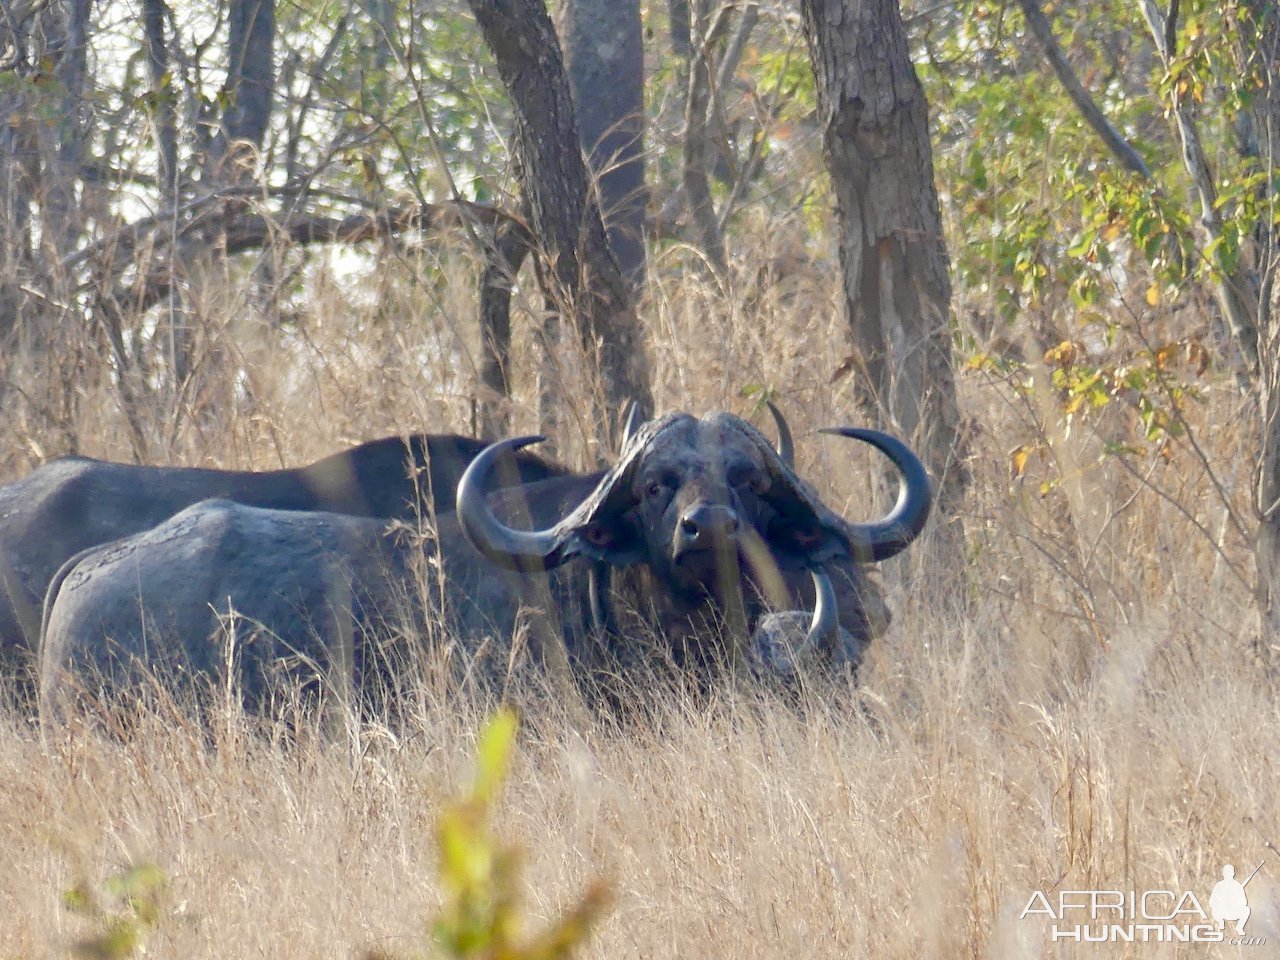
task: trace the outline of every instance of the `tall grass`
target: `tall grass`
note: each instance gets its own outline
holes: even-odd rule
[[[874,645],[856,686],[812,691],[798,705],[765,691],[726,688],[706,702],[667,697],[647,719],[623,726],[542,700],[527,717],[499,828],[527,848],[531,902],[542,917],[557,915],[598,872],[612,878],[617,904],[585,951],[595,957],[1075,956],[1082,947],[1049,941],[1044,921],[1018,917],[1036,889],[1193,890],[1205,902],[1223,863],[1264,867],[1251,884],[1249,933],[1268,943],[1230,949],[1270,957],[1280,943],[1280,801],[1272,745],[1280,740],[1280,718],[1265,669],[1251,657],[1247,546],[1226,515],[1247,500],[1249,416],[1225,380],[1209,380],[1187,415],[1204,460],[1184,441],[1121,461],[1101,454],[1134,427],[1120,407],[1064,430],[1048,387],[1015,388],[990,371],[961,377],[973,480],[965,520],[972,565],[964,596],[921,592],[931,562],[927,543],[883,572],[895,624]],[[371,948],[406,954],[422,943],[422,921],[436,909],[431,823],[463,777],[485,706],[431,686],[412,698],[403,723],[351,722],[339,731],[318,719],[259,721],[228,707],[218,723],[197,727],[163,705],[143,711],[126,739],[95,723],[41,731],[13,710],[0,719],[0,954],[55,957],[83,931],[61,893],[139,862],[157,862],[171,879],[148,950],[164,956],[348,956]],[[251,282],[209,288],[200,333],[206,363],[184,395],[156,391],[143,423],[150,460],[247,467],[297,464],[348,442],[395,431],[471,429],[472,264],[458,255],[419,263],[403,257],[355,274],[312,268],[285,324],[260,324]],[[863,452],[813,430],[852,419],[850,380],[834,376],[847,352],[835,306],[832,264],[779,253],[765,230],[729,290],[709,287],[670,255],[659,263],[643,310],[663,408],[753,410],[742,388],[768,386],[794,423],[800,468],[847,517],[868,519],[886,507]],[[0,454],[6,479],[65,449],[129,459],[133,445],[108,366],[50,377],[39,356],[14,359]],[[538,427],[538,364],[524,359],[516,370],[512,430]],[[568,415],[556,440],[559,455],[581,466],[600,454]],[[1011,480],[1008,452],[1031,436],[1048,438],[1048,454]],[[1098,956],[1162,956],[1206,948],[1106,943]],[[559,359],[570,410],[580,369],[568,348]],[[533,342],[535,297],[527,290],[517,344]]]

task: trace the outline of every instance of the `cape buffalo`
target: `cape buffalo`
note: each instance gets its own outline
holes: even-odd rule
[[[72,456],[52,461],[20,480],[0,488],[0,662],[22,660],[34,647],[40,630],[40,606],[52,576],[65,561],[86,548],[146,530],[200,500],[220,498],[251,505],[291,511],[328,511],[356,516],[406,518],[430,512],[429,503],[446,512],[452,510],[456,485],[465,467],[487,444],[483,441],[455,435],[418,435],[374,440],[300,468],[260,472],[130,465]],[[520,455],[504,469],[499,484],[525,483],[563,474],[563,470],[541,457]]]
[[[526,573],[557,570],[578,557],[612,574],[585,579],[575,568],[553,576],[559,599],[591,588],[592,631],[571,623],[564,625],[570,649],[588,653],[592,640],[604,640],[609,658],[634,651],[637,636],[657,635],[676,666],[746,658],[786,674],[794,668],[793,647],[820,647],[830,662],[857,661],[867,640],[883,625],[875,622],[878,597],[863,578],[860,564],[882,561],[904,550],[924,528],[933,496],[921,461],[901,441],[878,431],[850,428],[825,431],[867,442],[888,456],[903,476],[899,500],[887,517],[872,523],[852,523],[836,515],[753,427],[733,415],[718,413],[702,419],[677,413],[641,426],[629,438],[620,459],[590,493],[547,529],[518,531],[494,515],[487,498],[490,472],[497,458],[542,439],[529,437],[499,441],[475,459],[459,483],[457,513],[464,533],[479,552],[501,567]],[[809,628],[799,637],[786,638],[786,624],[796,618],[771,616],[769,610],[792,611],[803,605],[815,609]],[[707,624],[725,623],[732,649],[719,651]]]
[[[385,639],[409,600],[428,598],[423,622],[444,624],[444,640],[475,650],[485,638],[509,640],[521,604],[538,610],[556,645],[593,668],[605,652],[625,664],[629,645],[647,633],[667,639],[672,662],[697,671],[718,658],[713,626],[736,619],[751,638],[744,655],[766,669],[786,673],[793,668],[791,645],[817,647],[830,661],[854,661],[876,628],[875,597],[858,564],[886,559],[907,547],[923,527],[932,501],[925,471],[906,445],[880,432],[842,428],[836,432],[866,441],[888,455],[904,476],[903,491],[893,512],[874,524],[849,523],[832,512],[757,431],[735,416],[676,414],[637,428],[614,467],[600,474],[559,476],[491,492],[494,469],[536,438],[506,439],[483,450],[465,472],[457,488],[457,515],[440,515],[424,543],[388,531],[384,522],[317,512],[283,512],[217,500],[198,503],[149,531],[86,551],[63,566],[49,588],[39,660],[43,701],[105,681],[110,686],[156,668],[235,685],[252,706],[270,696],[278,681],[337,674],[359,690],[380,674]],[[432,590],[415,589],[424,568],[433,576]],[[813,609],[795,637],[795,610]],[[521,517],[536,530],[516,530]]]
[[[326,679],[343,688],[370,695],[395,682],[394,666],[421,645],[423,632],[437,630],[443,645],[462,641],[472,653],[489,637],[500,650],[511,640],[521,602],[520,578],[495,568],[465,541],[451,512],[439,513],[421,525],[321,512],[265,509],[224,500],[205,500],[143,532],[88,549],[69,560],[53,577],[45,600],[39,659],[41,713],[56,715],[69,695],[128,692],[154,677],[235,690],[249,710],[257,710],[278,694]],[[552,516],[525,503],[525,491],[536,503],[555,504],[585,496],[600,479],[597,475],[553,477],[494,495],[494,508],[505,516],[528,515],[547,523]]]
[[[513,625],[501,617],[515,607],[501,577],[483,576],[483,565],[460,537],[447,535],[412,545],[389,533],[386,521],[321,512],[294,512],[252,507],[224,500],[205,500],[182,511],[152,529],[84,552],[64,565],[51,584],[39,654],[41,713],[56,716],[70,695],[131,692],[152,679],[232,690],[252,712],[263,708],[279,693],[305,688],[321,677],[359,689],[380,672],[378,662],[392,656],[393,640],[413,587],[414,553],[440,557],[454,585],[437,618],[451,631],[477,639],[489,631],[508,637]]]

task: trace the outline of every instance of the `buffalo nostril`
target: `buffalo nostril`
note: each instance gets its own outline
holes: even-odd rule
[[[678,537],[685,546],[700,546],[709,540],[720,541],[734,538],[739,528],[739,519],[735,511],[722,507],[701,505],[691,509],[681,517],[678,523]]]

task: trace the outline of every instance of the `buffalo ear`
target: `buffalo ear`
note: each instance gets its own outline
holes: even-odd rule
[[[643,541],[633,521],[625,517],[617,517],[606,520],[600,519],[589,521],[575,532],[576,553],[616,566],[624,566],[640,562],[644,557]]]

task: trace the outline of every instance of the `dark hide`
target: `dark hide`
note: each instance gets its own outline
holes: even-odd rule
[[[396,659],[410,654],[426,630],[442,625],[450,637],[509,639],[516,609],[504,577],[494,576],[461,538],[451,517],[439,517],[440,535],[423,540],[408,530],[388,531],[388,521],[326,513],[269,510],[209,499],[186,509],[148,531],[86,551],[61,569],[51,586],[39,656],[41,711],[47,717],[59,715],[70,699],[135,692],[157,679],[178,694],[192,690],[233,695],[250,711],[266,710],[274,700],[317,688],[339,697],[369,696],[393,680]],[[426,628],[419,601],[424,594],[435,598],[445,597],[430,613],[432,627]],[[415,577],[436,577],[441,579],[424,590]]]
[[[470,651],[508,642],[521,605],[542,611],[534,625],[593,673],[630,668],[639,649],[656,637],[658,658],[696,674],[723,661],[715,637],[748,633],[741,655],[772,675],[794,673],[794,648],[807,644],[827,664],[855,664],[865,643],[884,626],[883,606],[857,561],[904,548],[919,532],[928,513],[928,480],[910,452],[894,454],[915,500],[878,524],[850,524],[826,507],[759,433],[735,417],[722,414],[700,420],[683,414],[645,425],[629,440],[617,465],[603,474],[559,476],[488,494],[486,486],[515,441],[495,445],[479,457],[458,485],[459,516],[440,515],[425,546],[395,538],[381,522],[329,514],[265,510],[223,502],[199,503],[149,531],[86,552],[64,566],[49,588],[39,670],[46,699],[135,678],[140,668],[197,677],[206,685],[234,684],[255,709],[281,689],[322,678],[359,690],[382,671],[381,639],[391,634],[421,644],[422,632],[386,630],[386,621],[400,622],[404,596],[432,599],[415,617],[444,625],[444,641]],[[466,544],[457,524],[476,542],[465,513],[478,499],[490,519],[538,545],[520,556],[495,557],[492,543]],[[818,571],[831,582],[839,620],[817,643],[805,634]],[[689,520],[720,522],[726,509],[736,520],[731,536],[689,543]],[[431,591],[416,590],[413,573],[426,567],[437,578]],[[220,622],[235,611],[235,649]],[[601,602],[590,602],[594,578]]]
[[[254,506],[293,511],[319,510],[356,516],[409,519],[436,510],[452,512],[456,484],[468,464],[487,444],[482,441],[455,435],[419,435],[375,440],[301,468],[259,472],[129,465],[76,457],[55,460],[16,482],[0,488],[0,662],[22,661],[38,638],[41,603],[51,578],[65,561],[86,548],[146,530],[202,499],[220,498]],[[498,471],[497,486],[531,482],[563,474],[564,470],[534,455],[521,453]]]
[[[152,529],[84,551],[67,562],[52,579],[46,599],[39,662],[42,713],[56,716],[68,698],[86,694],[130,692],[155,677],[180,689],[233,690],[249,710],[258,711],[282,694],[319,685],[368,697],[395,685],[398,669],[436,638],[466,659],[480,649],[502,652],[508,646],[525,591],[519,590],[516,576],[494,568],[466,543],[451,512],[422,523],[430,535],[419,536],[417,525],[328,513],[261,509],[221,500],[207,500],[185,509]],[[510,522],[550,523],[563,503],[580,501],[599,481],[600,474],[545,479],[522,488],[532,496],[495,494],[495,509]]]

